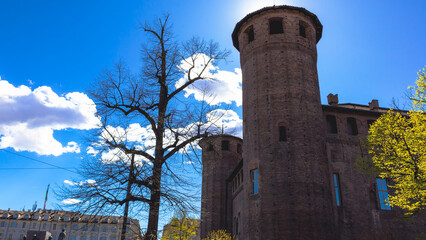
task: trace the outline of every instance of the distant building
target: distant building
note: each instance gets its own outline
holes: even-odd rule
[[[274,6],[264,8],[249,14],[236,24],[232,37],[234,45],[239,52],[242,72],[243,106],[243,139],[227,135],[212,136],[201,140],[203,169],[200,234],[202,239],[211,231],[223,229],[242,240],[309,239],[345,240],[350,239],[415,239],[426,231],[426,218],[424,212],[411,219],[401,220],[402,210],[388,205],[388,179],[382,179],[377,176],[367,176],[356,169],[354,165],[361,154],[361,142],[367,134],[370,125],[389,109],[379,107],[378,100],[373,100],[367,105],[338,103],[338,95],[329,94],[328,105],[321,104],[317,68],[317,42],[321,39],[323,27],[316,15],[303,8],[288,6]]]
[[[63,228],[66,230],[66,240],[119,240],[121,235],[121,229],[123,221],[123,217],[109,216],[101,216],[85,215],[77,212],[49,210],[44,211],[40,210],[36,211],[24,211],[0,210],[0,240],[22,240],[28,231],[46,231],[51,233],[54,240],[58,237]],[[138,239],[141,234],[139,222],[137,219],[129,219],[130,227],[128,233],[127,239]],[[31,236],[27,236],[27,240],[31,240]]]

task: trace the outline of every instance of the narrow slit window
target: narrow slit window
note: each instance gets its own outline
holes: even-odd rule
[[[258,169],[255,169],[251,170],[252,187],[252,194],[255,195],[259,193],[259,180]]]
[[[339,174],[335,173],[333,175],[334,188],[335,192],[336,204],[338,207],[342,206],[341,189],[340,185],[340,181]]]
[[[254,31],[253,26],[252,26],[248,28],[246,32],[247,34],[248,39],[248,43],[252,43],[250,42],[254,41]]]
[[[272,19],[269,21],[270,33],[271,34],[279,34],[283,33],[283,26],[282,19]]]
[[[357,126],[356,119],[352,117],[348,117],[347,120],[347,126],[348,134],[351,135],[355,136],[358,135],[358,130]]]
[[[327,131],[328,133],[337,134],[338,130],[337,132],[337,126],[336,117],[333,115],[327,115],[326,117],[327,127]]]
[[[230,141],[224,140],[222,142],[222,150],[225,151],[229,151],[229,142]]]
[[[301,23],[299,23],[299,35],[302,37],[306,38],[306,27]]]
[[[286,142],[287,140],[287,134],[286,127],[284,126],[279,126],[279,141],[282,142]]]
[[[238,144],[237,147],[237,153],[242,153],[242,148],[241,144]]]
[[[388,192],[387,183],[385,179],[377,178],[376,177],[377,189],[379,200],[379,206],[381,210],[391,210],[391,207],[389,203],[389,197]]]

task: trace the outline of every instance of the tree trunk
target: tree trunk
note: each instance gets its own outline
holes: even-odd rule
[[[162,164],[156,164],[154,165],[153,180],[153,189],[151,193],[151,200],[149,212],[148,224],[147,231],[145,236],[145,240],[155,240],[157,239],[158,229],[159,211],[161,194],[161,180]]]

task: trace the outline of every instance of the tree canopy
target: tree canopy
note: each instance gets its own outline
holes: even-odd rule
[[[408,112],[391,110],[387,113],[381,116],[370,128],[368,138],[368,142],[369,154],[375,167],[379,171],[379,176],[389,180],[388,184],[392,191],[390,192],[389,199],[390,206],[397,206],[405,210],[409,216],[426,208],[426,116],[425,112],[426,100],[426,68],[418,73],[416,85],[409,88],[414,91],[411,95],[412,105],[412,110]]]

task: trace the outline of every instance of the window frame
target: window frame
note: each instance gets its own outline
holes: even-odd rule
[[[335,198],[336,202],[336,206],[338,207],[342,207],[343,205],[342,199],[341,188],[340,177],[338,173],[333,173],[333,182]]]
[[[378,201],[378,208],[381,210],[392,210],[392,209],[389,203],[389,194],[387,180],[382,178],[377,177],[376,180],[376,186]],[[383,202],[382,200],[383,198]]]
[[[250,170],[251,187],[251,191],[252,195],[258,195],[259,193],[259,172],[258,168],[257,168]]]

